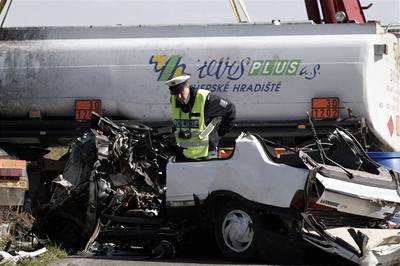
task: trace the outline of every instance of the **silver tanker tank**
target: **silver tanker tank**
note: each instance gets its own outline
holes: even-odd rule
[[[396,36],[384,32],[379,26],[372,24],[359,25],[355,24],[332,25],[292,24],[273,25],[267,24],[220,25],[150,26],[120,27],[25,28],[5,29],[0,30],[0,113],[3,118],[26,118],[31,111],[40,111],[42,118],[71,117],[75,115],[75,101],[84,99],[97,100],[104,115],[150,122],[170,121],[169,94],[164,82],[171,77],[184,73],[192,76],[191,82],[195,87],[209,90],[230,99],[237,106],[237,123],[253,121],[279,121],[304,119],[306,112],[311,110],[312,98],[328,99],[326,105],[312,112],[329,112],[329,114],[318,114],[323,118],[347,118],[351,109],[352,115],[365,118],[374,134],[384,145],[400,151],[399,68],[399,55]],[[329,105],[340,105],[332,110]],[[338,110],[339,114],[330,113]]]

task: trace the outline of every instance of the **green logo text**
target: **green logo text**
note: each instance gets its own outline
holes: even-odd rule
[[[251,65],[249,71],[249,76],[264,75],[293,75],[297,74],[301,61],[302,60],[254,60]]]

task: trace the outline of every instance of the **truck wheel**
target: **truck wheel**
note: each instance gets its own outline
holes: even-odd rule
[[[257,217],[254,211],[244,206],[240,203],[235,201],[231,201],[226,204],[220,209],[218,211],[215,227],[215,235],[218,246],[225,257],[234,260],[250,260],[256,258],[256,233]]]

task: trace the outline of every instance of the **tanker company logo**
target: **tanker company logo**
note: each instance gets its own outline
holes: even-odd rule
[[[313,80],[316,76],[320,74],[320,64],[309,66],[304,66],[300,69],[301,60],[296,59],[294,60],[253,60],[248,73],[249,76],[256,76],[260,75],[271,76],[291,76],[298,75],[303,77],[307,80]]]
[[[154,64],[154,72],[158,73],[159,72],[160,73],[157,79],[157,81],[166,81],[174,77],[185,74],[186,64],[180,63],[182,58],[181,56],[177,55],[173,55],[169,57],[166,55],[154,55],[149,59],[149,64]]]
[[[302,60],[254,60],[251,65],[249,72],[249,76],[262,75],[293,75],[297,74],[301,61]]]
[[[227,57],[223,57],[218,59],[204,60],[197,59],[197,84],[193,84],[194,87],[222,93],[233,92],[243,92],[247,93],[254,92],[262,92],[275,93],[280,92],[284,85],[284,81],[278,79],[279,77],[286,76],[298,76],[308,80],[312,80],[319,76],[321,67],[320,64],[301,66],[301,59],[261,59],[253,60],[249,57],[234,59]],[[182,56],[178,55],[152,55],[148,63],[154,66],[154,72],[159,74],[156,81],[165,81],[175,77],[186,73],[187,65],[182,62]],[[261,76],[269,77],[270,80],[265,80],[261,83],[248,82],[254,77],[259,77]],[[206,84],[200,81],[206,78],[213,78],[216,82]],[[243,77],[247,77],[247,83],[239,83]],[[219,84],[219,80],[227,80]]]

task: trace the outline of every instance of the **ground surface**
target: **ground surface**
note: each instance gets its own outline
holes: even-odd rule
[[[73,256],[67,258],[61,259],[49,265],[54,266],[91,266],[95,265],[101,266],[122,265],[120,266],[129,265],[144,265],[148,266],[169,265],[187,266],[202,265],[264,265],[294,265],[292,264],[278,264],[271,262],[266,263],[261,261],[252,263],[236,263],[227,261],[221,258],[216,258],[208,259],[191,257],[193,258],[179,258],[168,260],[149,260],[145,258],[135,257],[85,257]],[[342,260],[337,260],[329,256],[324,258],[322,257],[317,261],[311,264],[298,262],[297,265],[345,265]]]
[[[150,266],[167,265],[190,266],[199,265],[203,266],[208,265],[279,265],[283,266],[290,265],[321,265],[325,266],[329,265],[336,266],[353,266],[354,264],[338,257],[321,251],[313,247],[306,245],[302,242],[286,244],[280,241],[276,241],[276,249],[271,252],[266,252],[262,255],[263,259],[255,262],[237,263],[226,260],[219,252],[217,248],[214,244],[210,243],[206,245],[197,246],[197,248],[185,246],[178,251],[174,259],[160,260],[156,260],[143,256],[97,256],[93,257],[87,256],[71,256],[57,261],[51,264],[51,266],[90,266],[97,265],[101,266],[122,265],[143,265]],[[267,243],[260,242],[261,248],[267,247]]]

